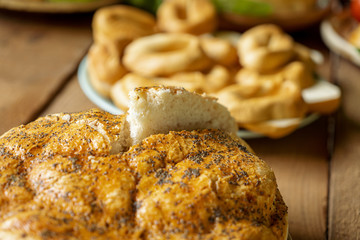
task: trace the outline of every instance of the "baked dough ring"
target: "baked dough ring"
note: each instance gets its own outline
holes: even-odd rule
[[[154,17],[150,14],[144,11],[137,8],[132,7],[123,5],[114,5],[112,6],[105,7],[98,9],[94,15],[92,24],[94,41],[99,42],[105,44],[115,45],[117,49],[122,49],[131,41],[139,37],[148,35],[152,34],[156,32],[156,21]]]
[[[225,67],[221,65],[215,65],[205,76],[205,83],[203,87],[204,92],[209,93],[213,93],[217,92],[227,86],[231,84],[233,80],[233,78],[229,70]]]
[[[234,84],[227,87],[218,92],[215,96],[219,99],[219,102],[228,108],[232,115],[240,125],[244,123],[253,123],[275,119],[292,118],[303,117],[307,110],[307,107],[302,97],[300,88],[294,82],[288,81],[280,85],[279,89],[268,95],[248,98],[247,94],[243,94],[246,89],[242,86],[238,84]]]
[[[283,68],[277,71],[270,73],[264,74],[245,68],[240,69],[236,75],[235,80],[238,85],[242,86],[243,91],[243,95],[247,97],[254,97],[265,96],[273,93],[278,90],[285,81],[290,81],[294,83],[301,89],[309,87],[313,85],[315,81],[311,71],[308,68],[303,62],[295,61],[290,63]]]
[[[294,61],[287,65],[282,71],[285,81],[291,81],[298,85],[300,89],[304,89],[310,87],[315,84],[315,80],[312,69],[310,69],[308,64],[304,62]]]
[[[168,76],[178,72],[203,70],[210,67],[211,61],[206,57],[201,48],[199,39],[195,36],[189,34],[179,33],[160,33],[149,36],[140,38],[132,42],[126,47],[123,58],[124,65],[129,69],[134,72],[147,77]]]
[[[312,56],[311,53],[310,49],[306,46],[302,44],[298,43],[295,43],[294,47],[295,55],[295,61],[299,61],[303,62],[308,69],[313,72],[316,70],[316,65],[317,65]]]
[[[111,51],[108,46],[103,44],[95,43],[90,47],[88,54],[88,64],[87,68],[90,81],[95,90],[102,95],[106,97],[110,97],[110,90],[112,85],[123,76],[127,73],[126,68],[122,65],[121,60],[119,54],[111,54]]]
[[[189,72],[180,72],[175,74],[168,78],[154,78],[144,77],[134,73],[128,73],[114,84],[111,89],[111,99],[117,107],[124,111],[128,110],[129,96],[128,97],[129,92],[138,87],[163,86],[173,86],[185,88],[188,92],[207,93],[213,93],[218,91],[231,83],[231,79],[229,71],[224,67],[220,65],[216,65],[207,73],[203,73],[199,71]]]
[[[129,100],[129,92],[134,89],[138,87],[143,87],[158,86],[162,84],[155,84],[157,83],[153,80],[149,78],[143,77],[133,73],[128,73],[122,78],[113,85],[110,92],[111,98],[114,104],[119,108],[124,111],[124,112],[128,110]]]
[[[274,139],[283,137],[295,131],[300,125],[303,119],[304,118],[290,118],[288,119],[271,120],[255,123],[246,123],[241,125],[241,127],[254,132],[262,134],[266,136]]]
[[[220,64],[226,66],[233,66],[237,64],[238,62],[238,58],[237,54],[236,49],[231,43],[230,41],[224,39],[213,37],[201,37],[200,40],[201,46],[207,56],[217,64]]]
[[[283,66],[291,60],[295,56],[294,47],[294,42],[292,38],[281,30],[278,26],[271,24],[264,24],[252,28],[244,33],[238,41],[238,53],[241,65],[248,68],[261,72],[267,72],[275,70]]]
[[[162,3],[159,8],[157,12],[158,26],[161,31],[168,32],[179,32],[188,33],[196,35],[207,33],[214,31],[217,26],[217,16],[215,8],[211,2],[207,0],[167,0]]]
[[[135,73],[129,73],[127,74],[113,85],[111,89],[111,98],[115,105],[122,110],[125,111],[128,109],[129,97],[129,92],[136,88],[141,87],[166,86],[171,86],[182,87],[191,92],[203,93],[204,92],[203,88],[206,84],[207,76],[202,73],[197,71],[198,72],[182,72],[175,74],[168,78],[156,78],[144,77]],[[221,73],[212,73],[212,75],[220,76]],[[217,69],[213,71],[218,72],[222,70]]]
[[[141,87],[166,86],[173,86],[182,87],[191,92],[195,92],[202,93],[202,87],[204,84],[205,79],[203,74],[199,72],[194,72],[190,73],[179,73],[175,75],[170,78],[154,78],[144,77],[140,75],[133,73],[129,73],[127,74],[113,85],[111,89],[111,98],[115,105],[122,110],[125,111],[128,109],[129,97],[129,92],[136,88]]]

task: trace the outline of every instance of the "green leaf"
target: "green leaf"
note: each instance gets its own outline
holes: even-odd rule
[[[272,6],[269,3],[259,2],[255,0],[211,0],[218,12],[226,12],[255,17],[266,17],[272,14],[273,12]],[[158,8],[163,0],[124,0],[124,3],[137,7],[155,14]]]
[[[156,14],[156,12],[158,8],[162,2],[162,0],[125,0],[124,3],[140,8],[154,14]]]
[[[255,0],[212,0],[212,1],[216,8],[218,12],[222,12],[233,13],[241,15],[257,17],[265,17],[271,15],[273,12],[272,6],[270,4],[262,2],[259,2]]]

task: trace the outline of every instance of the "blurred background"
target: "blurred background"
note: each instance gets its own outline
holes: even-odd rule
[[[280,189],[289,208],[290,233],[293,239],[359,239],[360,203],[357,183],[360,179],[359,149],[360,139],[360,86],[359,82],[360,48],[360,0],[203,0],[215,8],[215,15],[205,7],[198,7],[195,0],[179,0],[184,7],[166,11],[164,15],[172,13],[184,22],[190,19],[195,22],[204,19],[205,23],[195,25],[190,33],[203,41],[220,38],[232,43],[227,45],[229,54],[236,53],[235,62],[222,62],[210,54],[224,48],[209,44],[205,55],[208,61],[202,65],[193,64],[185,71],[194,75],[160,74],[145,73],[134,68],[141,59],[136,59],[134,64],[129,63],[124,68],[126,48],[138,38],[171,31],[166,28],[171,18],[163,17],[160,29],[158,11],[164,2],[157,0],[0,0],[0,135],[14,127],[50,113],[80,111],[95,107],[117,114],[126,111],[126,94],[130,88],[138,84],[153,84],[154,79],[167,83],[172,82],[199,92],[208,92],[226,103],[235,113],[242,100],[250,101],[253,97],[265,96],[271,91],[280,91],[275,79],[293,79],[293,74],[284,70],[289,63],[302,62],[308,72],[296,73],[300,79],[311,79],[309,85],[299,83],[300,92],[294,106],[307,105],[306,110],[300,108],[282,117],[263,119],[256,122],[242,122],[239,115],[239,131],[260,156],[268,162],[275,171]],[[241,80],[238,71],[247,69],[246,57],[252,54],[251,49],[255,46],[261,49],[285,49],[286,43],[271,41],[273,32],[267,35],[259,29],[259,35],[249,31],[264,24],[273,24],[282,31],[275,30],[276,37],[290,39],[291,46],[304,46],[290,50],[292,55],[280,68],[265,70],[248,71],[245,79],[264,79],[258,82]],[[331,86],[311,94],[309,102],[304,101],[306,89],[316,85],[320,78]],[[144,12],[127,14],[111,10],[102,14],[100,10],[120,5],[133,7]],[[239,39],[248,35],[250,40],[239,50]],[[136,77],[120,80],[129,73],[137,73]],[[118,82],[116,93],[114,97],[110,90]],[[291,101],[286,99],[281,101],[282,107]],[[178,48],[170,44],[166,50]],[[123,26],[121,31],[116,30],[118,25]],[[240,55],[247,50],[244,59]],[[272,63],[278,60],[266,60]],[[243,88],[243,84],[252,88]]]

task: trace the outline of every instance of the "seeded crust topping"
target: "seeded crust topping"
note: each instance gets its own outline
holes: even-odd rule
[[[97,110],[92,110],[87,112],[53,115],[41,118],[29,124],[12,129],[0,137],[0,239],[285,239],[287,232],[287,208],[278,190],[274,173],[268,165],[223,131],[215,130],[180,131],[154,135],[129,148],[124,148],[127,142],[123,139],[125,128],[125,116],[116,116]]]

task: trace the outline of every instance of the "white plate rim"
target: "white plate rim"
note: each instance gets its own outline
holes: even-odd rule
[[[359,66],[360,66],[360,54],[356,47],[351,44],[345,39],[336,32],[331,23],[329,19],[326,19],[321,22],[320,27],[320,34],[325,44],[329,49],[343,57],[351,61],[355,64]]]
[[[125,113],[115,106],[111,100],[100,95],[96,91],[91,85],[88,77],[87,70],[87,54],[81,61],[79,65],[78,72],[78,80],[81,88],[84,93],[89,99],[91,101],[100,108],[112,114],[117,115]],[[266,137],[265,135],[246,130],[239,130],[237,133],[238,136],[242,138],[247,139],[261,138]],[[313,113],[308,115],[303,119],[301,123],[297,129],[304,127],[308,125],[316,120],[320,117],[321,114]]]
[[[87,56],[85,56],[80,63],[78,70],[78,78],[80,86],[86,96],[96,105],[102,109],[112,114],[117,115],[123,114],[124,112],[115,106],[111,100],[102,96],[94,89],[90,83],[88,76],[87,69]]]

